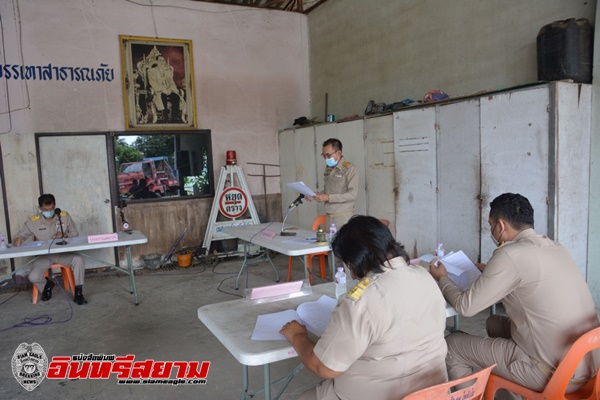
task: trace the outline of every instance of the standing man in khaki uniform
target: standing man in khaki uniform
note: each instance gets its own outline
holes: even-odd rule
[[[65,211],[60,212],[60,218],[62,222],[62,231],[59,222],[59,218],[55,211],[55,197],[51,194],[44,194],[37,199],[40,213],[33,216],[25,222],[23,227],[13,240],[14,246],[19,247],[30,238],[35,241],[44,241],[63,238],[62,234],[64,231],[64,238],[75,237],[79,235],[75,224],[69,214]],[[87,303],[87,300],[83,297],[82,290],[85,268],[82,256],[72,253],[60,253],[47,256],[40,256],[33,262],[33,266],[28,276],[30,281],[37,286],[42,295],[42,301],[51,300],[54,283],[51,279],[44,278],[45,271],[53,264],[61,264],[72,267],[74,273],[75,287],[74,301],[79,305]]]
[[[340,297],[323,334],[315,344],[307,336],[306,328],[295,320],[283,326],[281,333],[291,342],[305,368],[326,380],[301,395],[299,400],[380,399],[400,399],[417,390],[448,381],[445,360],[447,350],[444,335],[446,316],[446,303],[435,282],[423,268],[408,264],[408,255],[401,244],[397,243],[386,226],[374,217],[356,215],[339,230],[332,243],[332,248],[336,256],[351,268],[352,275],[362,281],[347,294]]]
[[[506,193],[499,196],[490,203],[489,221],[492,238],[498,247],[486,265],[480,265],[483,274],[464,292],[447,277],[447,272],[441,261],[436,268],[433,261],[430,265],[430,271],[448,301],[460,315],[470,317],[501,300],[508,316],[495,315],[490,317],[486,324],[488,337],[481,337],[460,333],[453,333],[446,338],[448,345],[447,365],[450,380],[470,375],[473,369],[498,364],[493,372],[505,378],[537,391],[544,389],[558,364],[575,340],[586,332],[600,326],[593,299],[585,281],[568,251],[558,243],[534,231],[534,211],[528,200],[519,194]],[[593,374],[598,362],[587,356],[577,369],[566,392],[574,391],[584,384]]]
[[[317,202],[325,202],[325,210],[329,224],[334,223],[339,230],[351,217],[355,211],[355,201],[358,194],[359,175],[356,167],[347,161],[343,160],[342,148],[342,144],[338,139],[330,138],[323,143],[322,156],[325,160],[327,166],[324,175],[324,192],[316,194],[314,198]],[[312,199],[307,197],[309,201]]]

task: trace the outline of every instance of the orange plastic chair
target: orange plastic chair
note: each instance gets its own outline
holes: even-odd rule
[[[328,254],[328,252],[318,252],[306,256],[307,262],[307,269],[312,273],[312,258],[316,256],[318,258],[320,277],[325,279],[326,275],[326,263],[325,258]],[[319,215],[315,220],[312,226],[312,230],[316,231],[320,225],[321,226],[325,227],[326,221],[326,215]],[[287,276],[288,283],[291,279],[293,259],[294,257],[290,256],[288,262],[288,278]],[[308,273],[309,281],[312,285],[312,274]]]
[[[70,290],[74,296],[75,288],[74,276],[71,267],[60,264],[53,264],[51,268],[61,268],[61,273],[63,280],[63,286],[65,290]],[[37,305],[38,297],[38,288],[34,283],[33,288],[33,292],[32,303]],[[49,276],[49,269],[45,272],[44,276],[47,277]]]
[[[593,377],[582,387],[576,391],[568,394],[564,394],[578,365],[586,354],[595,349],[600,348],[600,326],[586,333],[576,340],[559,364],[543,392],[537,392],[494,374],[491,374],[485,394],[485,398],[493,399],[497,390],[502,389],[524,396],[528,399],[535,400],[547,399],[548,400],[585,400],[600,399],[600,392],[599,373]]]
[[[458,399],[481,400],[485,390],[491,371],[496,365],[495,364],[471,375],[445,383],[423,389],[406,396],[403,400],[449,400]],[[463,389],[458,389],[452,392],[452,387],[471,380],[475,380],[471,385]]]

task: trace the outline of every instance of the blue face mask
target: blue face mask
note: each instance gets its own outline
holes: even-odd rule
[[[53,210],[51,211],[43,211],[42,214],[45,218],[51,218],[55,215],[55,211]]]
[[[337,165],[337,161],[336,163],[335,158],[332,157],[325,160],[327,166],[331,167],[335,167]]]

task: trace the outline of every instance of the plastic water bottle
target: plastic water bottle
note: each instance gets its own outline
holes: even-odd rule
[[[337,229],[335,223],[331,223],[330,230],[330,240],[333,240],[334,236],[337,232]]]
[[[444,257],[445,253],[445,251],[442,243],[438,243],[436,252],[438,260],[440,260]],[[435,266],[437,267],[437,262],[436,260]]]
[[[0,233],[0,251],[3,251],[7,249],[6,237],[4,233]]]
[[[337,269],[337,273],[335,274],[335,278],[336,298],[338,298],[347,293],[346,282],[346,275],[344,272],[344,268],[342,267],[338,267]]]
[[[439,259],[443,258],[445,254],[445,250],[444,250],[442,242],[437,245],[437,258]]]

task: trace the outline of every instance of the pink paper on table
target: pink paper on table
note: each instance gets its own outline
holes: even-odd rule
[[[261,287],[253,288],[250,295],[250,299],[252,300],[269,297],[293,293],[300,291],[302,287],[303,281],[296,281],[292,282],[279,284]]]
[[[104,242],[117,241],[118,239],[118,234],[116,233],[110,233],[112,234],[108,234],[92,235],[88,236],[88,243],[100,243]]]
[[[261,237],[269,239],[273,239],[277,234],[276,232],[268,230],[264,230],[266,231],[262,231],[260,234]]]

